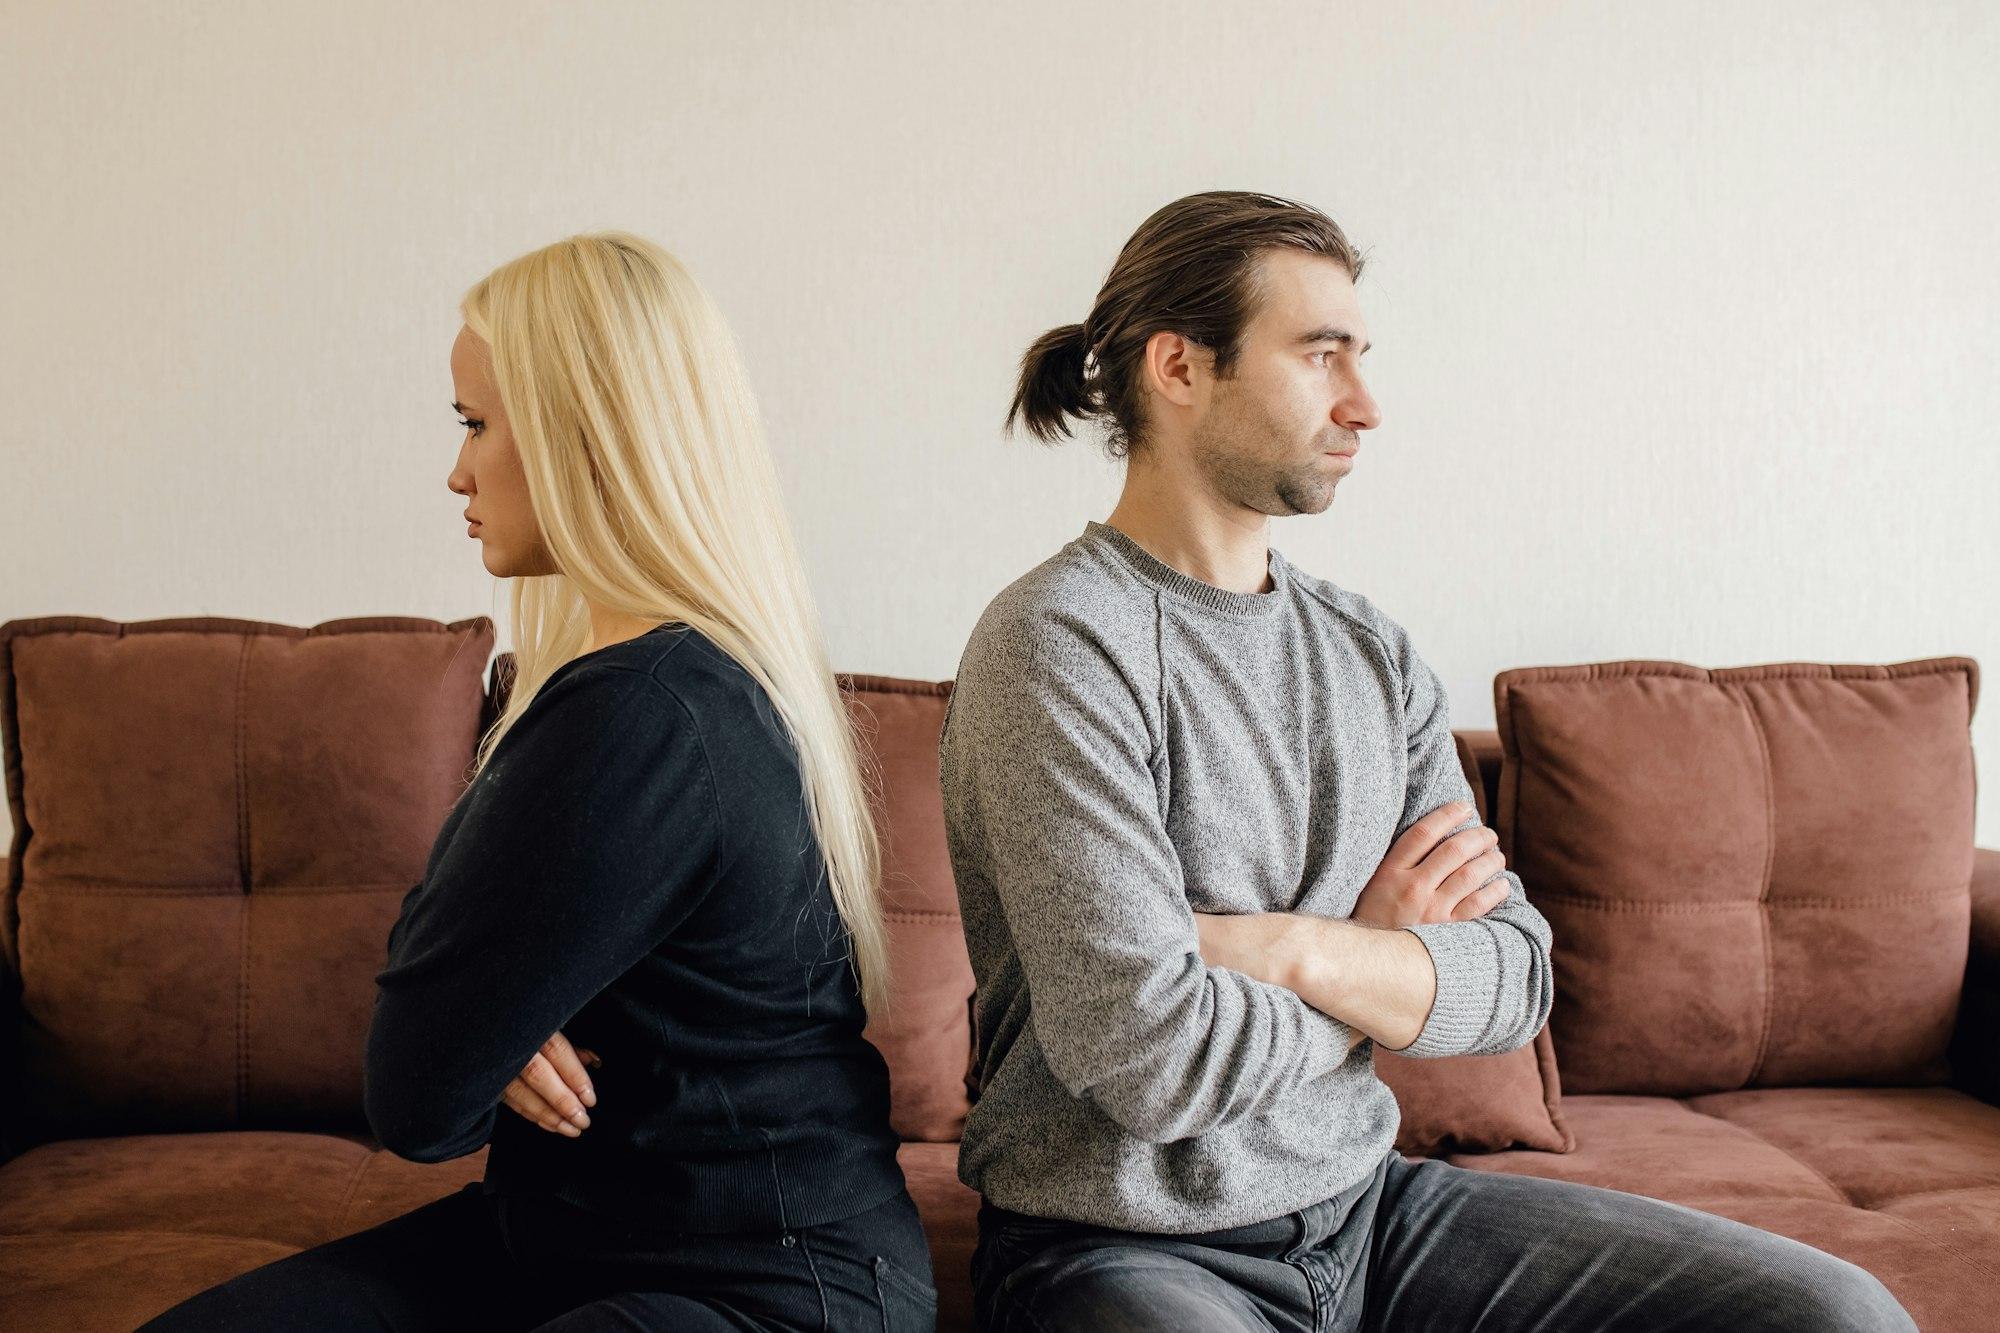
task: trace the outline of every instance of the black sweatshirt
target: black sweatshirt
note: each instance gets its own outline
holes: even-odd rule
[[[491,1140],[486,1192],[552,1196],[591,1210],[680,1231],[782,1230],[850,1217],[902,1190],[883,1058],[862,1036],[864,1013],[806,804],[796,753],[766,693],[740,665],[693,628],[670,624],[570,660],[553,673],[452,809],[390,935],[367,1043],[364,1108],[378,1140],[397,1155],[426,1163],[468,1155]],[[598,1055],[589,1127],[576,1139],[542,1129],[500,1103],[504,1089],[554,1031]]]

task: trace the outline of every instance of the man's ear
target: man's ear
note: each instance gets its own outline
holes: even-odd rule
[[[1145,345],[1142,370],[1147,388],[1176,406],[1186,407],[1194,405],[1201,391],[1201,380],[1209,371],[1208,351],[1178,333],[1162,330],[1151,335]]]

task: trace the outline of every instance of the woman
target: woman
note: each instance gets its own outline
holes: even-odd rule
[[[896,1160],[885,1064],[861,1031],[887,989],[877,842],[863,778],[738,354],[719,312],[675,258],[641,237],[609,231],[569,238],[505,264],[468,292],[450,362],[466,437],[450,479],[491,574],[512,579],[516,673],[507,708],[481,742],[473,771],[391,933],[367,1047],[365,1110],[384,1146],[419,1162],[459,1157],[492,1143],[484,1181],[377,1227],[275,1262],[192,1298],[146,1328],[931,1329],[936,1307],[925,1237]]]

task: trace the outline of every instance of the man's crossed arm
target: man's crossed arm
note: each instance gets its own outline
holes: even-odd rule
[[[1452,733],[1445,691],[1433,673],[1398,631],[1390,641],[1406,684],[1404,706],[1409,756],[1402,831],[1357,900],[1350,919],[1281,912],[1232,916],[1196,915],[1203,960],[1289,989],[1314,1008],[1367,1034],[1383,1048],[1414,1057],[1503,1052],[1526,1045],[1546,1022],[1553,1003],[1550,924],[1527,900],[1520,878],[1504,866],[1491,831],[1481,826]]]

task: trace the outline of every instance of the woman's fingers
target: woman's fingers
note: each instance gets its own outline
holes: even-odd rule
[[[549,1131],[575,1137],[591,1124],[585,1107],[596,1103],[594,1088],[584,1066],[602,1062],[593,1052],[575,1050],[561,1032],[554,1033],[503,1092],[503,1103],[532,1122]]]
[[[559,1030],[551,1036],[541,1049],[540,1056],[546,1059],[574,1095],[586,1106],[595,1104],[594,1088],[576,1051]]]
[[[570,1137],[578,1137],[582,1132],[580,1128],[560,1115],[537,1093],[518,1077],[503,1092],[503,1104],[541,1128]]]
[[[543,1054],[537,1053],[517,1078],[557,1113],[574,1123],[579,1128],[588,1128],[589,1118],[577,1095]]]

